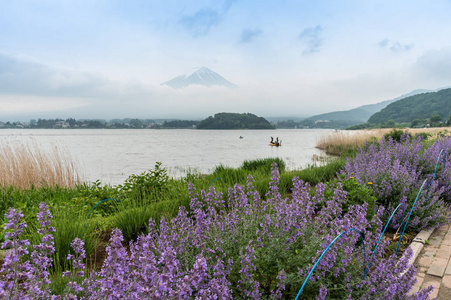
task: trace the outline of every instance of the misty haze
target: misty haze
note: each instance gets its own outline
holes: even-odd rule
[[[133,299],[229,299],[319,299],[450,300],[451,294],[451,0],[421,1],[359,1],[153,0],[103,1],[81,0],[0,0],[0,217],[0,299]]]

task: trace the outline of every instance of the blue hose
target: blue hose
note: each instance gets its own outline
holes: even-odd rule
[[[418,193],[413,205],[409,214],[406,222],[402,230],[395,253],[396,254],[397,254],[400,244],[401,241],[406,228],[409,221],[411,215],[418,199],[421,192],[427,180],[428,179],[425,179]]]
[[[366,261],[365,250],[364,240],[363,236],[361,232],[353,228],[350,229],[345,231],[344,231],[335,238],[327,247],[323,252],[316,263],[315,264],[305,280],[296,297],[295,300],[297,300],[306,284],[313,272],[321,260],[322,258],[329,249],[335,242],[337,240],[344,234],[348,232],[349,231],[355,231],[359,233],[360,237],[362,240],[363,244],[364,262]]]
[[[219,179],[223,180],[226,184],[227,183],[222,177],[218,177],[214,179],[209,185],[209,188],[213,183],[213,182]]]
[[[428,197],[429,193],[429,187],[433,185],[435,178],[437,170],[437,169],[441,155],[443,151],[443,149],[442,149],[439,154],[436,164],[434,173],[432,181],[430,184],[428,184],[426,197],[427,199],[424,205],[426,205],[429,199]]]
[[[124,206],[124,209],[126,209],[125,205],[119,200],[114,198],[108,198],[103,200],[102,200],[99,202],[91,209],[86,218],[83,226],[83,232],[82,236],[84,235],[84,231],[86,223],[92,211],[99,205],[104,202],[109,200],[113,200],[120,203]]]
[[[386,224],[384,229],[380,236],[380,237],[376,246],[373,251],[373,253],[370,258],[368,264],[367,268],[365,270],[362,280],[365,279],[366,274],[370,267],[370,265],[378,247],[384,234],[394,215],[401,205],[403,205],[403,213],[400,227],[402,227],[402,222],[404,218],[404,214],[406,206],[406,204],[404,203],[400,203],[393,212],[390,217]]]

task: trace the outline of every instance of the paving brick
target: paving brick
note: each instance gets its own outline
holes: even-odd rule
[[[432,264],[433,260],[432,258],[428,257],[422,257],[420,256],[418,260],[419,267],[420,266],[424,267],[428,267]]]
[[[435,256],[439,249],[436,249],[437,251],[425,251],[420,255],[423,257],[429,257],[434,258]]]
[[[447,267],[445,271],[445,275],[451,275],[451,258],[448,262]]]
[[[433,236],[435,237],[431,237],[428,241],[429,241],[429,245],[430,245],[434,246],[439,247],[443,240],[441,237]],[[451,243],[451,240],[450,241]]]
[[[444,266],[446,267],[448,263],[448,259],[440,258],[435,257],[432,263],[432,264],[437,265]]]
[[[442,245],[437,251],[435,256],[436,258],[440,258],[449,259],[451,256],[451,247],[445,246],[447,245]]]
[[[414,277],[418,280],[417,281],[414,285],[415,286],[421,287],[423,283],[424,279],[424,274],[421,278],[418,274],[417,276]]]
[[[441,244],[443,247],[443,245],[450,246],[451,246],[451,236],[447,235],[446,235]]]
[[[412,296],[413,294],[418,292],[420,289],[418,286],[413,286],[410,291],[409,290],[408,296]]]
[[[427,287],[431,284],[434,288],[430,295],[429,294],[429,299],[433,299],[437,297],[439,291],[441,280],[437,277],[428,276],[425,280],[423,284],[423,287]]]
[[[412,296],[413,294],[418,292],[420,289],[418,286],[413,286],[410,291],[409,290],[408,296]]]
[[[443,277],[445,272],[446,266],[441,265],[437,265],[433,264],[429,267],[427,274],[430,275],[441,277]]]
[[[446,275],[442,278],[441,285],[442,285],[448,288],[451,288],[451,275]]]
[[[448,224],[437,229],[431,232],[422,232],[418,243],[412,241],[411,248],[415,244],[421,244],[422,239],[427,240],[423,248],[416,260],[415,265],[417,269],[416,277],[417,281],[409,294],[413,294],[421,289],[432,285],[434,289],[429,296],[429,299],[451,299],[450,294],[451,296],[451,225]]]
[[[437,251],[440,245],[435,246],[433,245],[427,244],[429,245],[425,245],[424,247],[424,251]]]
[[[426,274],[427,270],[423,272],[417,270],[416,276],[423,278]]]

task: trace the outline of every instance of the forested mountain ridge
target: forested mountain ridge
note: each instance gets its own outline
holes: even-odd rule
[[[404,98],[415,95],[423,93],[435,91],[440,89],[434,90],[417,89],[408,93],[395,98],[390,100],[386,100],[378,103],[365,105],[360,106],[353,109],[342,111],[336,111],[317,115],[307,118],[305,122],[311,121],[328,120],[331,127],[335,127],[339,128],[359,124],[366,123],[371,116],[377,112],[378,112],[390,104]]]
[[[249,113],[218,113],[213,116],[215,117],[210,116],[206,119],[202,120],[197,127],[199,129],[274,129],[275,127],[268,121],[265,118],[256,116],[256,115]]]
[[[436,92],[425,93],[405,98],[390,104],[379,112],[375,113],[369,118],[368,123],[381,124],[386,122],[392,120],[398,123],[407,122],[411,122],[416,119],[427,119],[434,115],[439,115],[446,120],[451,114],[451,88],[447,88]]]

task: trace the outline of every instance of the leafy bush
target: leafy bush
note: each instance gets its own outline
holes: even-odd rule
[[[401,142],[401,137],[405,136],[403,135],[409,135],[407,136],[411,137],[409,133],[399,129],[394,128],[388,133],[384,135],[385,142],[386,141],[388,141],[390,136],[394,141],[399,142]]]
[[[390,137],[388,141],[381,139],[379,143],[374,143],[361,148],[354,159],[349,159],[341,173],[347,178],[355,178],[360,184],[365,185],[371,182],[370,186],[377,198],[377,203],[383,205],[387,210],[391,211],[402,202],[410,208],[414,203],[423,182],[427,178],[430,184],[427,192],[423,190],[413,211],[411,223],[407,224],[409,228],[419,230],[423,228],[439,226],[447,221],[446,215],[447,207],[444,203],[446,199],[444,181],[437,181],[432,185],[432,174],[423,174],[426,167],[430,170],[438,155],[437,149],[442,146],[433,146],[428,150],[424,151],[421,135],[411,139],[409,134],[404,134],[401,138],[399,143]],[[398,228],[402,215],[402,210],[394,218],[394,228]],[[451,148],[451,143],[447,148]]]
[[[326,183],[326,189],[329,193],[338,187],[339,184],[346,193],[346,197],[343,204],[343,212],[347,212],[349,208],[353,205],[362,205],[366,203],[368,206],[367,217],[369,222],[371,220],[374,214],[377,207],[377,198],[373,194],[373,192],[370,187],[372,183],[370,182],[364,185],[360,184],[352,177],[348,179],[344,178],[341,174],[340,178]]]
[[[76,238],[72,244],[75,254],[68,257],[75,269],[64,274],[72,279],[64,296],[71,299],[77,296],[92,299],[120,297],[130,299],[189,299],[194,298],[215,299],[293,299],[319,256],[337,235],[352,228],[359,230],[364,237],[366,248],[358,240],[360,236],[352,232],[341,237],[321,260],[302,294],[300,299],[324,298],[341,299],[427,299],[431,287],[411,296],[407,295],[414,283],[415,268],[409,265],[410,250],[399,260],[394,256],[380,258],[388,242],[382,242],[375,256],[378,261],[373,263],[364,280],[361,279],[369,257],[382,229],[381,217],[383,209],[378,209],[371,219],[367,218],[368,205],[350,205],[343,211],[346,194],[340,181],[334,186],[317,185],[315,194],[310,193],[311,187],[298,179],[294,180],[292,197],[282,199],[278,189],[279,175],[275,167],[265,201],[256,193],[250,177],[245,188],[237,185],[229,191],[228,202],[212,188],[199,194],[190,186],[191,214],[181,207],[177,216],[168,224],[163,217],[158,229],[152,219],[149,225],[149,234],[141,236],[127,249],[122,245],[123,238],[120,230],[114,230],[107,250],[107,256],[101,270],[82,279],[84,265],[81,260],[85,257],[82,241]],[[34,269],[22,273],[20,282],[12,280],[23,265],[14,265],[10,262],[20,260],[20,253],[13,252],[5,260],[8,268],[3,268],[0,295],[4,297],[24,297],[28,294],[34,296],[36,291],[41,292],[40,299],[49,299],[48,282],[36,283]],[[7,216],[9,233],[6,238],[8,245],[20,245],[20,229],[18,211],[10,210]],[[10,289],[5,289],[11,282],[17,284]]]
[[[443,188],[442,195],[443,199],[449,203],[451,200],[451,138],[447,137],[438,138],[428,149],[426,149],[421,157],[420,164],[422,176],[432,182],[436,183],[438,187]],[[429,189],[432,187],[428,184]]]
[[[431,133],[421,132],[416,135],[420,135],[423,140],[427,140],[428,138],[432,136],[432,135]]]
[[[155,199],[165,191],[167,191],[168,187],[168,183],[169,177],[165,168],[163,168],[161,162],[157,162],[155,165],[155,169],[146,171],[138,175],[133,174],[126,179],[123,185],[117,185],[116,189],[119,193],[119,195],[122,195],[126,198],[138,199],[142,200],[147,199]]]

